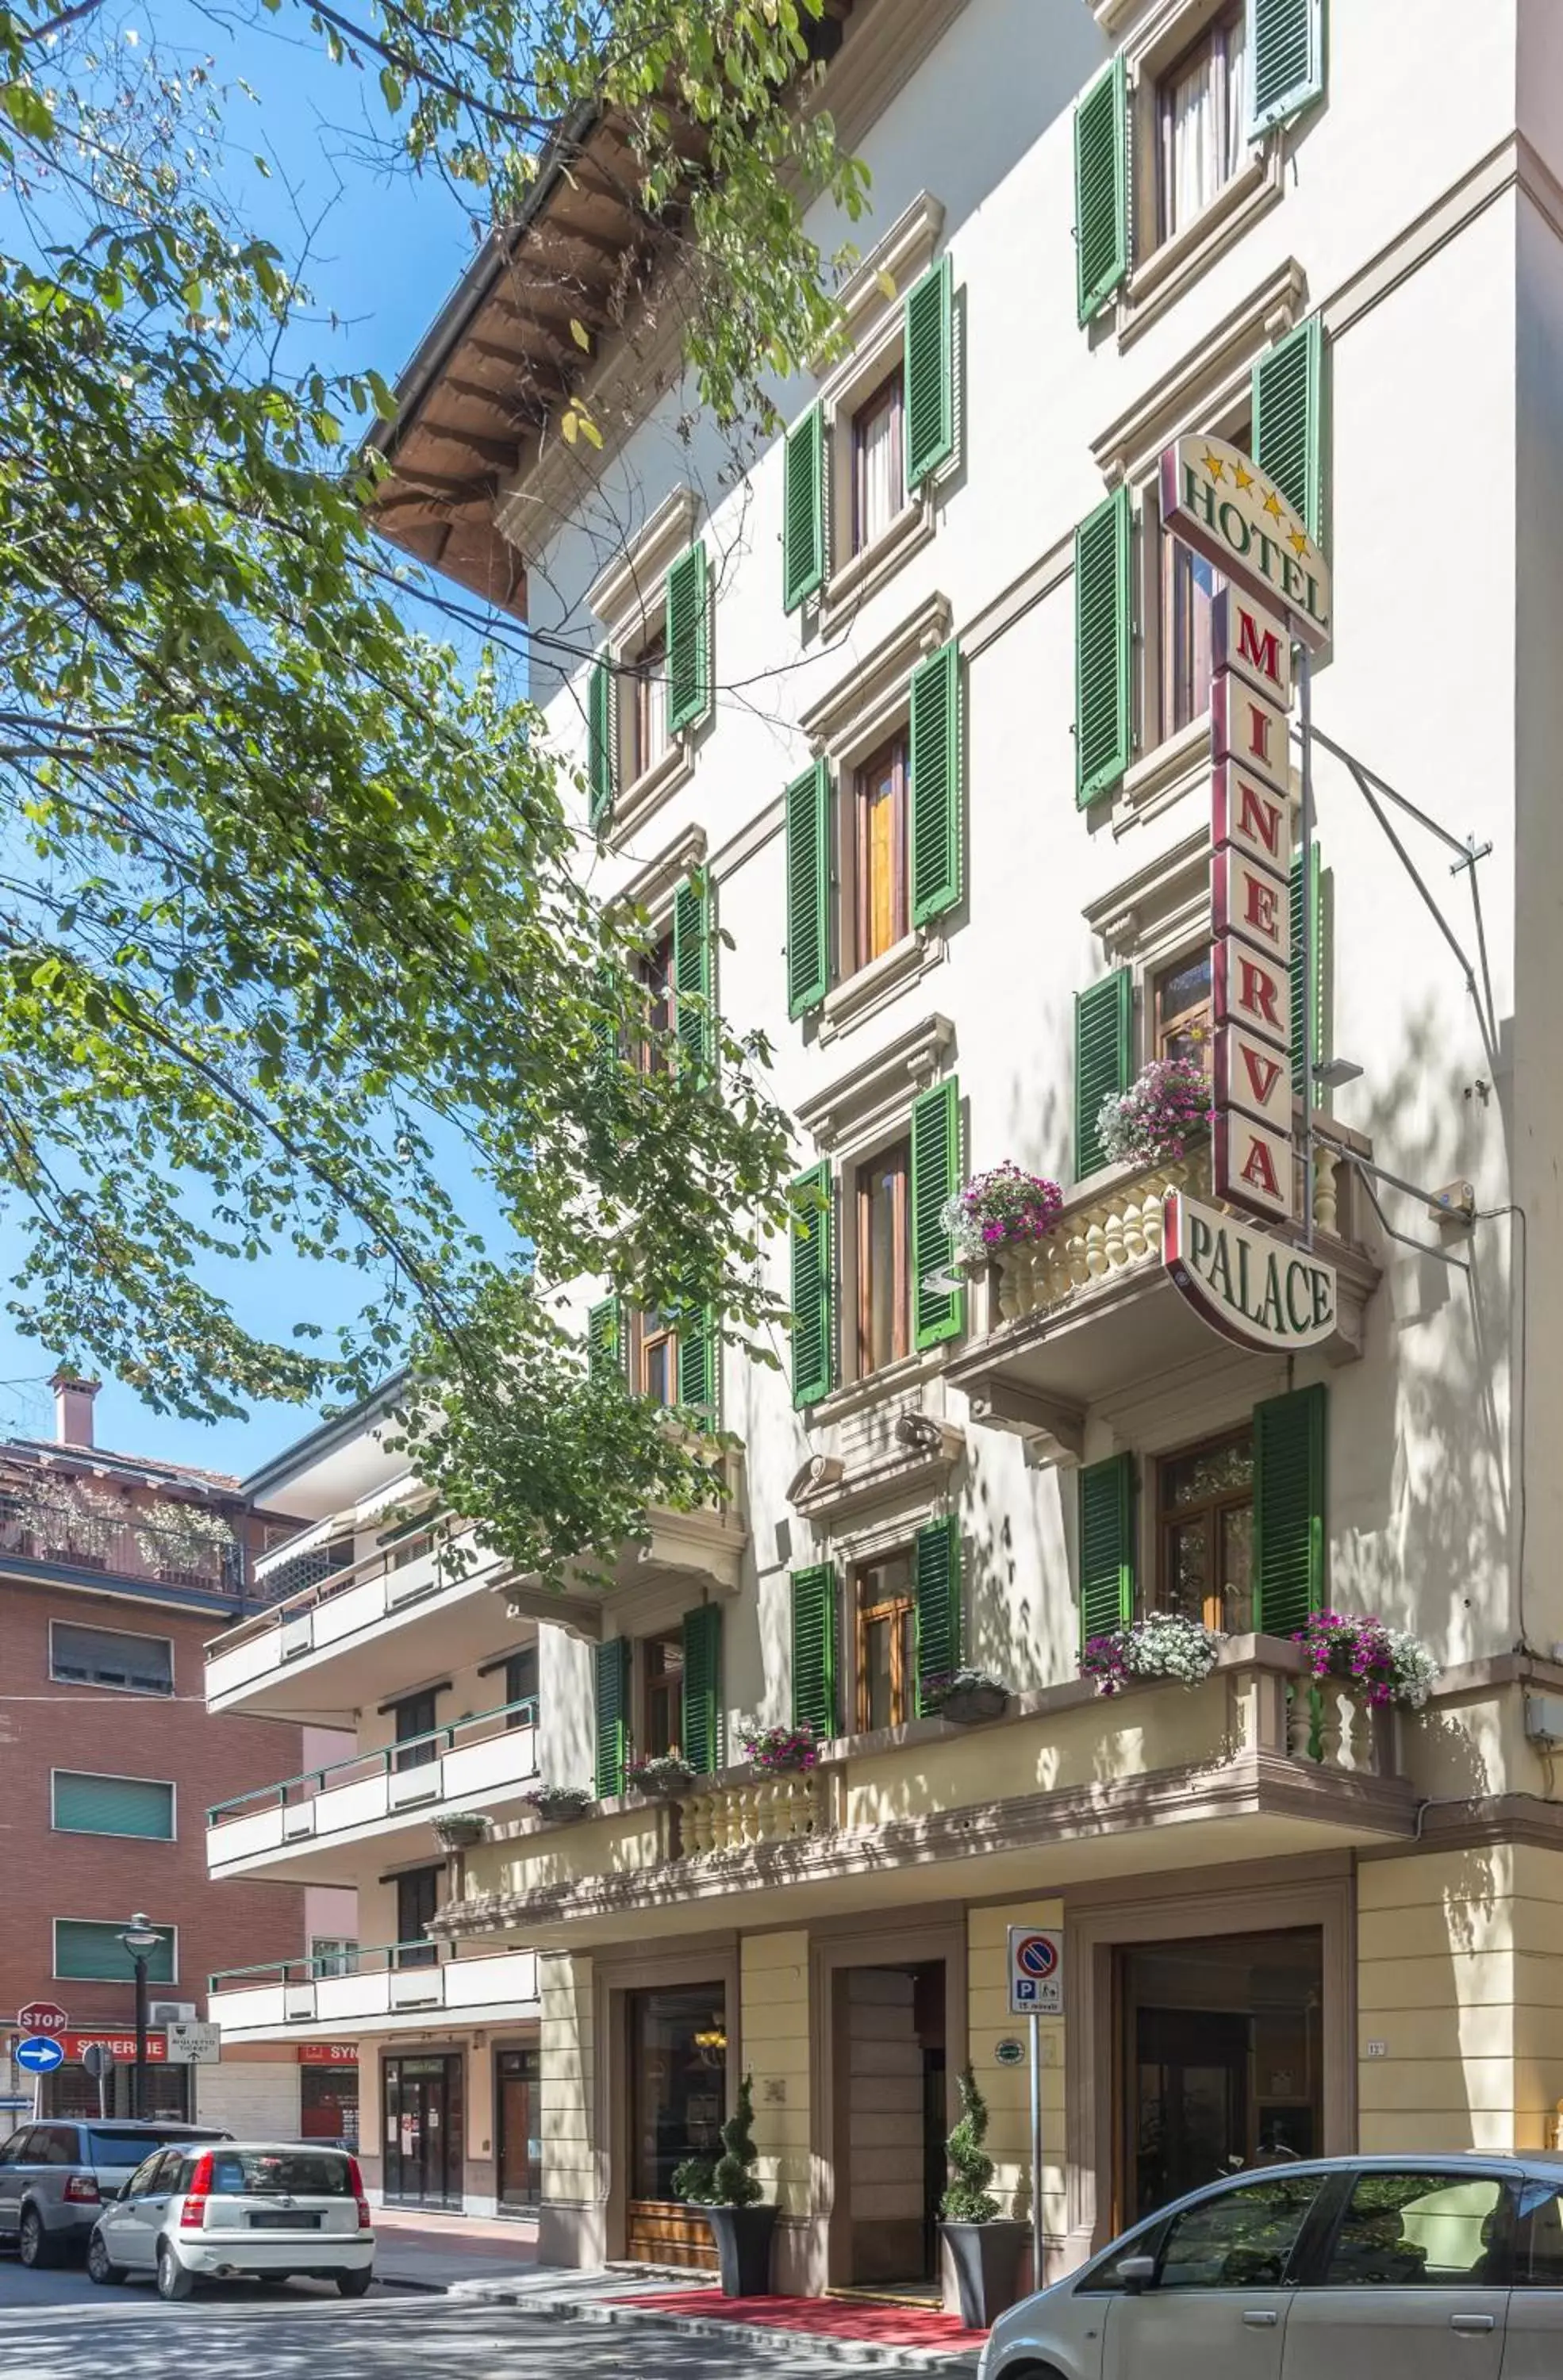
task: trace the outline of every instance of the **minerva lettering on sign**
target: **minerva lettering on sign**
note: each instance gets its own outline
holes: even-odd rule
[[[1338,1324],[1336,1269],[1308,1251],[1293,1247],[1174,1190],[1163,1203],[1163,1263],[1178,1291],[1209,1326],[1239,1343],[1299,1352],[1330,1339]]]

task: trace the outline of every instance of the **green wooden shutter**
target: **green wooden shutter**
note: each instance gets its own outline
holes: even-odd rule
[[[627,1362],[627,1340],[622,1302],[614,1296],[596,1303],[588,1312],[587,1333],[589,1375],[594,1380],[624,1374]]]
[[[833,1245],[830,1169],[827,1160],[797,1178],[792,1185],[794,1207],[791,1235],[792,1272],[792,1360],[794,1405],[802,1410],[828,1394],[834,1382],[834,1315]]]
[[[697,541],[670,567],[665,579],[664,612],[669,731],[673,733],[700,723],[710,712],[712,696],[709,664],[709,597],[707,555],[704,541]]]
[[[956,1518],[949,1516],[922,1528],[915,1539],[915,1580],[917,1707],[919,1716],[926,1715],[925,1689],[930,1682],[946,1677],[961,1665],[963,1637],[960,1536]]]
[[[163,1840],[175,1840],[174,1789],[173,1783],[56,1769],[53,1776],[53,1826],[55,1830]]]
[[[922,275],[907,295],[904,309],[905,476],[907,492],[914,491],[949,461],[955,448],[953,360],[953,306],[951,261],[947,254]]]
[[[821,1741],[836,1735],[838,1725],[836,1685],[837,1611],[837,1574],[833,1565],[825,1563],[792,1572],[792,1670],[793,1722],[795,1727],[808,1726]]]
[[[829,989],[830,953],[830,784],[828,763],[822,759],[787,787],[784,798],[787,882],[787,972],[790,1017],[796,1018],[819,1004]]]
[[[921,925],[955,905],[962,897],[963,741],[961,728],[960,655],[953,640],[922,662],[913,673],[910,687],[910,866],[913,925]]]
[[[1312,844],[1307,918],[1312,933],[1311,981],[1303,983],[1304,892],[1302,854],[1293,859],[1290,874],[1290,930],[1291,940],[1290,987],[1293,1025],[1292,1087],[1294,1099],[1303,1099],[1307,1088],[1303,1080],[1302,1026],[1305,1002],[1310,1028],[1312,1062],[1316,1068],[1325,1057],[1325,1014],[1324,990],[1326,978],[1325,927],[1320,846]]]
[[[1325,355],[1321,318],[1315,313],[1256,359],[1252,375],[1254,459],[1299,515],[1309,536],[1321,543],[1324,536],[1324,466]]]
[[[712,941],[709,880],[702,874],[687,877],[679,883],[673,894],[673,951],[672,974],[678,1038],[685,1053],[697,1063],[709,1063],[715,1050],[711,974]]]
[[[1255,139],[1271,125],[1291,118],[1323,94],[1324,74],[1324,0],[1247,0],[1246,46],[1250,91],[1247,139]]]
[[[1077,805],[1084,807],[1114,788],[1130,764],[1132,730],[1132,670],[1131,501],[1128,487],[1120,487],[1078,527],[1075,539],[1076,707],[1075,723]]]
[[[616,685],[613,672],[605,651],[598,655],[592,664],[588,686],[588,774],[589,792],[589,820],[593,829],[601,825],[612,808],[616,773]]]
[[[1257,1404],[1254,1412],[1254,1624],[1257,1632],[1286,1637],[1300,1630],[1324,1601],[1327,1389],[1320,1384]]]
[[[964,1289],[939,1290],[927,1285],[927,1276],[946,1270],[953,1261],[953,1241],[940,1220],[943,1207],[960,1186],[961,1139],[958,1083],[952,1078],[935,1086],[915,1099],[911,1111],[910,1183],[914,1342],[917,1351],[959,1336],[964,1322]]]
[[[705,1604],[686,1613],[683,1624],[684,1665],[683,1686],[683,1755],[697,1775],[710,1776],[725,1765],[721,1657],[721,1609],[716,1604]]]
[[[1133,983],[1131,971],[1123,967],[1075,996],[1074,1123],[1074,1180],[1084,1181],[1108,1162],[1098,1126],[1099,1109],[1109,1097],[1127,1090],[1132,1077]]]
[[[599,1644],[595,1649],[595,1697],[597,1741],[594,1790],[600,1799],[623,1794],[629,1742],[629,1718],[633,1651],[630,1640],[620,1638]]]
[[[1135,1581],[1133,1458],[1125,1451],[1078,1472],[1081,1643],[1131,1623],[1134,1616]]]
[[[824,585],[826,574],[824,416],[822,407],[817,404],[787,436],[784,448],[783,488],[783,552],[784,609],[792,613]]]
[[[678,1396],[680,1404],[700,1414],[714,1425],[718,1415],[718,1338],[713,1312],[708,1307],[680,1313],[677,1327]]]
[[[1130,209],[1128,96],[1125,59],[1120,53],[1085,92],[1073,112],[1078,318],[1082,326],[1091,321],[1123,281],[1128,273]]]

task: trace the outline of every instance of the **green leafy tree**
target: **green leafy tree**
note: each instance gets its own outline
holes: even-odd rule
[[[984,2149],[988,2125],[988,2112],[969,2063],[957,2078],[962,2115],[947,2138],[946,2152],[952,2179],[940,2202],[942,2218],[956,2223],[987,2223],[999,2216],[999,2202],[989,2190],[996,2166]]]
[[[412,622],[426,582],[375,539],[363,431],[395,408],[375,374],[283,365],[307,334],[308,294],[233,205],[223,97],[202,69],[95,40],[93,1],[53,12],[0,0],[0,799],[7,830],[0,899],[0,1203],[20,1237],[12,1314],[67,1362],[110,1367],[160,1407],[208,1418],[241,1413],[246,1398],[356,1394],[410,1354],[409,1430],[425,1471],[516,1560],[552,1573],[627,1535],[641,1506],[711,1493],[710,1446],[677,1439],[614,1384],[590,1381],[556,1286],[606,1268],[636,1303],[713,1306],[730,1327],[763,1333],[774,1309],[756,1285],[759,1244],[779,1217],[787,1134],[764,1088],[765,1047],[713,1022],[713,1062],[636,1067],[623,1052],[648,1038],[636,972],[647,920],[603,910],[584,889],[570,782],[494,646],[472,667]],[[702,396],[728,420],[765,405],[756,374],[803,355],[831,319],[825,274],[793,194],[823,186],[854,208],[862,182],[820,112],[797,105],[824,0],[622,0],[614,6],[450,0],[436,14],[377,0],[362,13],[301,6],[297,30],[370,79],[405,158],[487,192],[503,223],[576,127],[612,111],[638,215],[660,236]],[[362,1278],[362,1311],[339,1335],[283,1314],[270,1334],[243,1328],[221,1286],[232,1259],[261,1265],[278,1249],[341,1265]]]

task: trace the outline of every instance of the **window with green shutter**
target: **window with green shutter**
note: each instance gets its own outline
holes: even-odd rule
[[[1078,1493],[1081,1643],[1131,1623],[1134,1618],[1135,1575],[1133,1457],[1125,1451],[1078,1472]]]
[[[681,1405],[698,1413],[714,1427],[718,1419],[719,1339],[711,1308],[682,1310],[677,1322],[678,1399]]]
[[[822,759],[787,787],[784,798],[787,883],[787,970],[790,1017],[796,1018],[822,1002],[830,985],[830,780],[827,762]]]
[[[915,927],[955,906],[962,897],[962,851],[963,755],[960,656],[956,644],[951,641],[922,662],[913,673],[910,686],[909,773],[911,920]]]
[[[1127,1089],[1133,1074],[1133,980],[1130,969],[1121,969],[1075,996],[1074,1109],[1074,1178],[1082,1182],[1108,1163],[1097,1122],[1104,1100]]]
[[[616,777],[616,680],[606,651],[593,661],[588,684],[588,771],[590,823],[595,829],[602,824],[612,809]]]
[[[721,1662],[721,1610],[719,1605],[707,1603],[685,1614],[683,1624],[683,1755],[695,1774],[711,1776],[725,1765],[725,1736]]]
[[[53,1824],[55,1830],[168,1840],[175,1840],[175,1789],[173,1783],[91,1773],[55,1770],[53,1775]]]
[[[961,1134],[958,1082],[953,1078],[932,1087],[915,1100],[911,1115],[910,1193],[913,1288],[914,1346],[917,1351],[959,1336],[964,1321],[964,1290],[935,1287],[929,1278],[947,1273],[953,1259],[953,1243],[940,1218],[944,1206],[961,1185]]]
[[[1324,1602],[1327,1388],[1319,1384],[1257,1404],[1254,1412],[1254,1624],[1257,1633],[1290,1637]]]
[[[613,1296],[596,1303],[588,1312],[587,1333],[589,1377],[595,1380],[624,1375],[627,1359],[626,1335],[622,1302]]]
[[[915,1607],[917,1715],[927,1715],[924,1690],[932,1682],[948,1676],[961,1665],[963,1627],[960,1534],[955,1516],[947,1516],[926,1526],[915,1536],[914,1551],[914,1585]]]
[[[951,261],[947,254],[922,275],[907,295],[904,309],[905,475],[907,492],[915,491],[951,458],[956,443],[953,360],[953,302]]]
[[[783,552],[784,610],[794,613],[823,586],[826,575],[825,443],[823,408],[818,403],[786,437],[783,458]]]
[[[821,1400],[833,1387],[835,1357],[832,1203],[832,1174],[827,1160],[795,1179],[792,1186],[791,1264],[792,1284],[792,1364],[794,1405],[801,1410]]]
[[[1078,527],[1075,538],[1076,715],[1075,722],[1077,804],[1084,808],[1114,789],[1131,762],[1132,751],[1132,504],[1127,487],[1120,487]]]
[[[710,619],[707,552],[702,540],[695,544],[671,566],[666,576],[664,600],[668,727],[671,734],[700,724],[710,711],[712,698],[709,662]]]
[[[1247,139],[1254,140],[1272,125],[1290,119],[1322,95],[1325,79],[1325,0],[1246,0],[1246,45],[1249,61],[1250,103]]]
[[[810,1727],[818,1740],[832,1738],[838,1730],[837,1690],[838,1585],[834,1565],[826,1562],[792,1572],[792,1693],[794,1727]]]
[[[1326,357],[1321,319],[1314,314],[1255,360],[1251,379],[1254,459],[1299,515],[1309,536],[1322,544],[1325,539]]]
[[[677,1036],[685,1052],[698,1064],[709,1064],[715,1052],[712,970],[712,941],[709,880],[703,873],[685,878],[674,891],[672,914],[673,934],[672,973]]]
[[[595,1790],[599,1798],[609,1798],[623,1794],[628,1749],[633,1651],[630,1640],[620,1638],[599,1644],[595,1649],[595,1698],[596,1739]]]
[[[1292,1085],[1294,1099],[1304,1098],[1302,1022],[1305,1010],[1309,1020],[1312,1062],[1316,1070],[1326,1057],[1326,987],[1327,978],[1326,917],[1320,847],[1316,841],[1311,845],[1308,896],[1305,904],[1302,855],[1294,856],[1290,873],[1290,987],[1293,1025]],[[1308,983],[1304,984],[1304,925],[1311,932],[1311,962]]]
[[[57,1918],[55,1922],[55,1978],[110,1982],[128,1985],[135,1978],[129,1955],[118,1938],[125,1926],[125,1920],[92,1921]],[[151,1929],[160,1937],[158,1945],[147,1957],[148,1982],[154,1985],[172,1985],[176,1981],[176,1928],[153,1925]]]
[[[1090,322],[1126,278],[1130,261],[1128,88],[1125,59],[1120,53],[1076,104],[1073,120],[1078,318],[1082,326]]]

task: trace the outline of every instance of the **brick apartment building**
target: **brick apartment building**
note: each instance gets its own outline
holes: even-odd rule
[[[353,2133],[356,2069],[300,2064],[290,2048],[229,2049],[219,2064],[192,2070],[166,2062],[164,2027],[175,2018],[206,2018],[208,1974],[288,1950],[327,1961],[350,1960],[356,1945],[354,1896],[262,1882],[213,1888],[207,1876],[204,1814],[211,1804],[336,1755],[337,1737],[274,1720],[209,1717],[203,1701],[203,1645],[255,1604],[254,1559],[295,1523],[248,1506],[234,1477],[100,1449],[93,1444],[94,1384],[55,1379],[55,1438],[0,1443],[0,2137],[33,2106],[33,2083],[12,2058],[20,2008],[51,2000],[67,2011],[67,2062],[42,2083],[42,2112],[97,2111],[99,2092],[79,2060],[88,2037],[112,2040],[121,2059],[107,2086],[113,2113],[130,2111],[134,1971],[117,1935],[141,1911],[164,1938],[149,1961],[150,2037],[147,2112],[196,2117],[254,2131]]]

